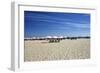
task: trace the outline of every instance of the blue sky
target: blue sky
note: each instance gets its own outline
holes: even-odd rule
[[[45,12],[29,11],[24,11],[24,37],[35,37],[40,36],[38,37],[49,36],[90,36],[90,14],[78,13],[63,13],[59,12],[61,13],[57,12]]]

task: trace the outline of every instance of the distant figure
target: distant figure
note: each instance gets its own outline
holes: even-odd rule
[[[49,43],[60,42],[60,39],[59,38],[55,39],[56,38],[51,38],[50,40],[49,38]]]

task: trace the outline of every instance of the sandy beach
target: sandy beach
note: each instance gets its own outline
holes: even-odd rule
[[[90,39],[82,39],[72,40],[66,39],[64,40],[59,41],[61,42],[55,43],[50,43],[46,40],[25,40],[24,43],[24,60],[27,61],[41,61],[56,60],[63,60],[78,59],[86,59],[90,58]]]

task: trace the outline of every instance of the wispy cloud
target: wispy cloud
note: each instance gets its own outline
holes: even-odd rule
[[[65,34],[67,35],[72,32],[73,35],[77,35],[75,34],[80,35],[85,34],[89,34],[90,30],[89,32],[90,28],[90,15],[88,14],[68,13],[61,13],[51,12],[53,13],[47,12],[38,12],[26,11],[24,15],[25,15],[25,22],[24,20],[25,24],[25,34],[26,36],[35,35],[40,35],[53,34],[51,35],[59,33],[58,36],[59,34],[62,35],[60,34],[65,35]],[[31,33],[27,35],[26,33]]]

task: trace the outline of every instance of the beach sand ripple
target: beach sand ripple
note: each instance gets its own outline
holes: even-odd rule
[[[63,60],[78,59],[86,59],[90,58],[90,39],[83,39],[71,40],[65,39],[67,40],[62,40],[58,43],[50,43],[46,40],[25,40],[24,43],[25,44],[24,47],[24,60],[27,61],[41,61],[56,60]]]

